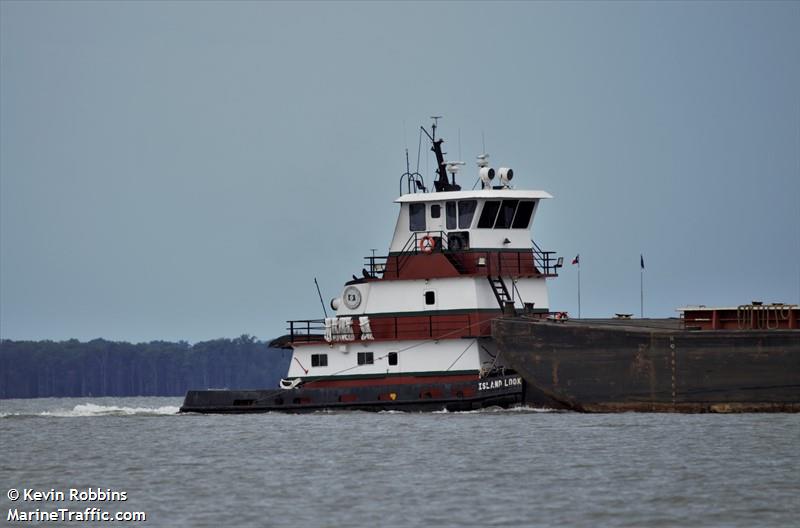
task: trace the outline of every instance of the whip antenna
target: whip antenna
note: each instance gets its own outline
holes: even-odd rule
[[[322,305],[324,314],[327,320],[328,316],[321,294],[320,288],[317,281],[317,279],[315,276],[314,280],[320,301]]]

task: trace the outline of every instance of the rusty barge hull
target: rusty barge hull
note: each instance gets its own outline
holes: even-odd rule
[[[584,412],[800,412],[800,329],[760,330],[686,330],[681,320],[577,320],[559,321],[535,320],[522,317],[506,317],[493,320],[492,333],[504,357],[525,380],[524,397],[528,403]]]

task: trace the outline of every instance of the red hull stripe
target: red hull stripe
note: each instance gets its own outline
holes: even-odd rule
[[[521,277],[532,277],[545,276],[537,267],[532,250],[514,251],[504,251],[491,250],[487,251],[461,251],[449,252],[447,257],[444,253],[434,252],[400,256],[389,254],[382,278],[369,280],[405,280],[439,278],[466,276],[488,276],[497,275]]]
[[[397,316],[385,316],[381,314],[369,315],[373,341],[387,341],[442,339],[455,339],[469,337],[491,337],[491,321],[502,314],[499,310],[492,310],[484,311],[474,310],[461,313],[438,312],[405,314]],[[308,343],[317,344],[325,341],[321,333],[323,329],[319,327],[311,329],[321,334],[314,333],[310,330],[308,334],[297,334],[293,335],[292,347]],[[359,341],[361,337],[359,321],[353,318],[354,341]]]
[[[432,384],[474,381],[478,379],[478,374],[460,374],[462,375],[428,376],[392,376],[383,378],[353,379],[337,380],[329,379],[308,381],[302,386],[317,388],[336,388],[357,387],[398,385],[415,384]]]

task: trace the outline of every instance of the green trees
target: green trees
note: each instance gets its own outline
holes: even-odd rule
[[[285,375],[291,358],[291,350],[271,347],[252,336],[243,335],[233,339],[218,339],[197,343],[156,341],[135,344],[97,339],[87,342],[75,340],[61,341],[0,341],[0,398],[103,396],[181,396],[189,389],[223,388],[240,389],[277,387],[279,379]]]

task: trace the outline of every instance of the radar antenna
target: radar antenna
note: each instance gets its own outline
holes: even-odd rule
[[[431,116],[430,118],[434,121],[432,125],[432,137],[433,135],[432,142],[435,138],[435,135],[436,129],[438,126],[438,120],[442,118],[444,116]]]
[[[460,167],[465,165],[465,162],[461,161],[449,161],[451,162],[447,162],[446,168],[448,172],[452,174],[453,178],[455,177],[455,174],[457,174],[460,168]]]

